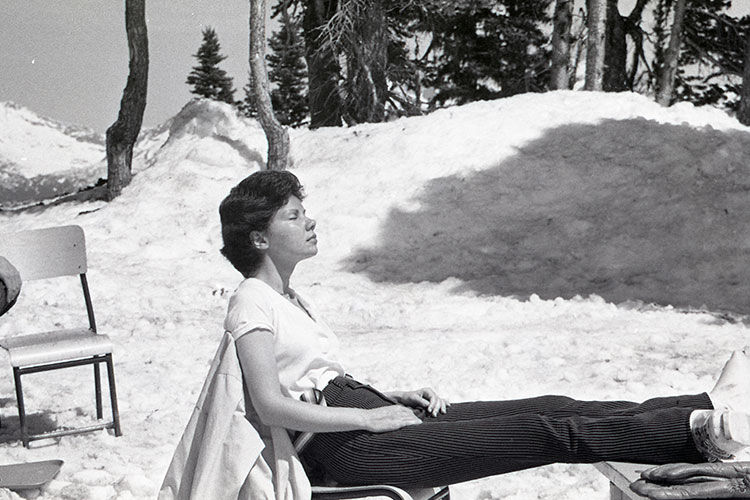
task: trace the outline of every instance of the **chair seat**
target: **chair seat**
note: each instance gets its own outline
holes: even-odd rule
[[[40,365],[107,354],[112,353],[112,343],[107,335],[98,334],[87,328],[60,330],[0,339],[0,346],[9,352],[11,365],[16,367]]]

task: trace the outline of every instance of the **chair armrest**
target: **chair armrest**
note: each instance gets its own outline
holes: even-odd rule
[[[293,442],[294,448],[298,455],[302,453],[314,436],[315,432],[300,432],[294,437]],[[327,406],[324,395],[320,390],[314,389],[310,389],[302,394],[300,398],[302,401],[323,406]]]

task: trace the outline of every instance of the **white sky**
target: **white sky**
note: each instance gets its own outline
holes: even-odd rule
[[[52,2],[48,0],[11,0],[4,3],[0,23],[0,101],[12,101],[45,115],[65,122],[86,125],[103,132],[116,118],[128,71],[128,53],[124,22],[124,2],[112,0],[67,0],[63,2]],[[156,125],[176,114],[190,98],[189,89],[184,82],[196,60],[192,57],[202,41],[201,29],[208,25],[216,29],[224,54],[229,57],[220,65],[235,79],[236,98],[243,96],[241,89],[247,81],[248,0],[181,1],[148,0],[146,4],[150,57],[149,91],[145,119],[145,126]]]
[[[0,101],[13,101],[46,116],[65,122],[89,126],[102,133],[115,120],[127,75],[128,54],[124,23],[124,2],[113,0],[68,0],[61,2],[46,0],[7,0],[3,6],[3,15],[0,19]],[[201,44],[201,29],[208,25],[216,29],[226,59],[221,66],[234,78],[237,98],[243,97],[242,88],[247,80],[248,0],[181,1],[148,0],[146,5],[148,22],[150,57],[149,91],[144,126],[154,126],[173,116],[191,98],[185,80],[196,60],[192,56]],[[737,13],[750,10],[750,0],[734,0],[734,9]],[[621,11],[627,12],[633,0],[621,0]]]

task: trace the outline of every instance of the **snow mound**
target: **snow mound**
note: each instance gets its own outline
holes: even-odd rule
[[[264,165],[266,141],[262,130],[256,121],[240,115],[231,104],[203,99],[192,99],[170,122],[166,140],[158,153],[171,161],[186,161],[214,166],[243,165],[254,164],[258,167]]]

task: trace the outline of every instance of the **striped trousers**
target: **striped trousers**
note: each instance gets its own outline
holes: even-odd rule
[[[705,394],[658,398],[639,403],[622,401],[608,402],[584,402],[561,396],[548,396],[506,401],[455,403],[449,407],[447,413],[434,417],[419,413],[423,423],[384,433],[372,433],[364,430],[317,434],[301,456],[310,475],[318,475],[321,471],[343,485],[390,484],[396,486],[429,487],[455,483],[555,463],[590,463],[607,460],[658,464],[673,462],[701,462],[705,460],[695,448],[689,427],[689,415],[695,409],[712,409],[709,397]],[[323,390],[328,406],[371,408],[394,404],[391,399],[372,388],[347,377],[337,377]]]

